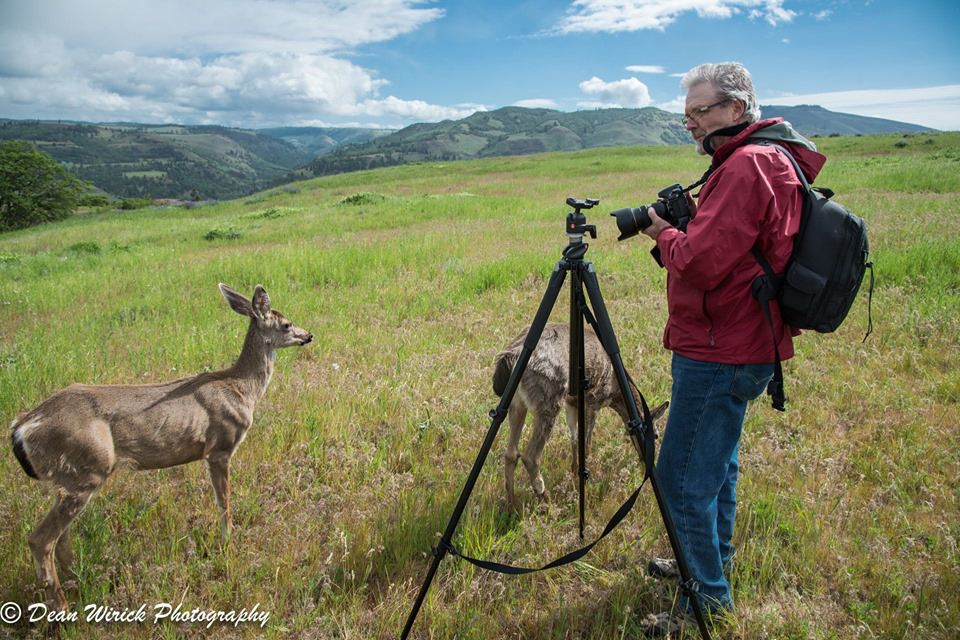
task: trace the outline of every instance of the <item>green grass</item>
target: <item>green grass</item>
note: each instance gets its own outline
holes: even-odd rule
[[[0,237],[0,418],[7,422],[70,382],[157,382],[231,364],[239,352],[246,324],[220,299],[218,281],[248,293],[262,282],[277,308],[317,337],[308,348],[280,352],[273,381],[233,462],[234,545],[227,554],[218,550],[218,515],[203,465],[114,475],[74,524],[78,579],[66,593],[75,608],[94,603],[125,609],[182,602],[186,608],[269,611],[268,625],[67,624],[64,637],[224,637],[397,638],[490,422],[492,357],[532,319],[563,246],[566,196],[602,198],[588,218],[600,228],[590,251],[629,371],[652,403],[669,397],[669,356],[659,344],[666,315],[663,272],[649,259],[645,238],[618,244],[610,209],[649,202],[664,185],[695,182],[706,166],[688,147],[638,147],[455,163],[420,164],[318,179],[243,200],[196,208],[94,213]],[[960,461],[960,279],[960,133],[909,137],[875,136],[817,139],[829,160],[819,181],[867,221],[875,267],[874,334],[862,344],[867,317],[865,293],[836,335],[803,335],[787,368],[788,412],[778,415],[763,400],[750,407],[741,447],[735,618],[715,631],[718,638],[954,638],[960,633]],[[669,607],[675,589],[645,577],[646,558],[669,549],[652,494],[646,488],[633,514],[583,561],[555,571],[509,579],[452,559],[443,562],[413,631],[416,638],[630,638],[637,634],[637,616]],[[576,547],[576,501],[564,426],[559,424],[544,457],[548,503],[538,507],[521,471],[517,489],[526,509],[519,518],[504,511],[501,456],[504,434],[496,442],[453,541],[463,552],[536,567]],[[41,601],[25,538],[51,504],[49,495],[24,475],[11,454],[0,456],[0,603]],[[597,427],[588,490],[588,535],[594,536],[643,476],[616,416],[604,412]],[[38,637],[43,627],[0,624],[0,637]],[[561,302],[552,319],[564,322],[568,308]]]

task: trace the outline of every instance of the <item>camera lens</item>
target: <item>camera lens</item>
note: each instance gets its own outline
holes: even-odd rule
[[[622,208],[611,212],[610,215],[615,217],[620,234],[617,241],[621,241],[634,236],[650,226],[651,220],[647,212],[647,208],[642,206],[640,207],[632,207]],[[662,203],[657,202],[654,206],[655,212],[657,203],[662,207]]]

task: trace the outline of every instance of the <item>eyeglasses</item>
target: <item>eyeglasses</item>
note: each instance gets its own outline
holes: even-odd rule
[[[690,120],[699,120],[706,112],[715,107],[726,103],[730,101],[728,98],[703,107],[693,110],[693,112],[682,117],[681,122],[685,127]]]

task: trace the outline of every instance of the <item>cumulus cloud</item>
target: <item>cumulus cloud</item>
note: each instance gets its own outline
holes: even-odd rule
[[[605,108],[622,107],[633,108],[649,106],[652,102],[648,88],[644,83],[635,78],[622,79],[612,82],[606,82],[595,76],[590,79],[579,84],[580,91],[590,96],[595,96],[594,100],[578,102],[578,106],[586,108]]]
[[[652,29],[663,30],[677,19],[681,14],[694,11],[702,18],[726,19],[745,12],[750,19],[762,19],[774,26],[794,19],[797,13],[783,7],[784,0],[574,0],[567,14],[555,28],[555,33],[594,32],[627,32]]]
[[[33,0],[4,7],[5,23],[0,32],[0,112],[9,117],[61,117],[69,105],[76,119],[105,120],[131,119],[170,122],[218,122],[242,127],[373,115],[407,121],[463,117],[477,109],[436,105],[381,94],[389,82],[349,59],[356,47],[409,33],[443,16],[444,11],[420,0],[254,0],[168,0],[160,6],[152,0],[128,0],[106,6],[97,0]]]

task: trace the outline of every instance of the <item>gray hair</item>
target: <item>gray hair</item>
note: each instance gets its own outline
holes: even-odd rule
[[[742,101],[744,105],[744,116],[748,122],[756,122],[761,118],[761,112],[749,72],[742,64],[735,62],[702,64],[690,70],[681,81],[681,86],[688,91],[691,87],[705,83],[710,84],[716,91],[718,100],[727,100],[734,99]]]

